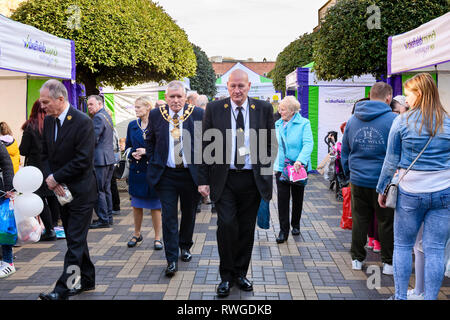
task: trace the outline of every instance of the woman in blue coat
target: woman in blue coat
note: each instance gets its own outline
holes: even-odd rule
[[[143,209],[151,209],[152,221],[155,234],[154,250],[162,250],[161,233],[162,226],[161,211],[161,203],[154,189],[149,186],[146,180],[146,173],[148,164],[148,160],[145,154],[145,135],[147,132],[149,113],[152,108],[151,101],[144,97],[140,97],[135,102],[135,111],[138,119],[130,122],[127,130],[126,149],[131,148],[129,155],[130,162],[129,177],[129,193],[131,197],[131,205],[133,210],[135,229],[133,236],[128,243],[128,247],[134,247],[143,240],[141,233],[141,229],[143,218]]]
[[[276,175],[279,221],[280,223],[280,232],[278,238],[276,239],[277,243],[282,243],[287,240],[289,232],[289,218],[290,196],[292,192],[292,212],[291,223],[293,235],[300,235],[300,220],[303,206],[304,186],[293,185],[279,180],[285,166],[285,160],[286,158],[293,162],[296,170],[303,166],[307,171],[311,170],[310,159],[314,143],[309,119],[304,118],[299,114],[300,104],[296,98],[292,96],[286,96],[280,103],[278,108],[281,118],[275,124],[276,133],[279,147],[276,161],[274,167]]]

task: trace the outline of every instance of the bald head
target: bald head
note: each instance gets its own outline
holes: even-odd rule
[[[248,74],[244,71],[239,69],[235,69],[230,75],[227,83],[227,87],[231,100],[238,105],[241,106],[245,101],[247,99],[249,90],[250,90],[251,84],[248,79]]]

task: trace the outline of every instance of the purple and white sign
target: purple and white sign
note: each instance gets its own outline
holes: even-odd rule
[[[30,26],[12,20],[0,15],[0,69],[4,69],[38,75],[64,79],[75,79],[75,72],[74,45],[73,41],[60,38]]]

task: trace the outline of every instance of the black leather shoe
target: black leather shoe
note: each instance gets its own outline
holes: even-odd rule
[[[287,241],[287,236],[284,232],[280,232],[278,237],[276,238],[276,242],[279,243],[279,244],[284,242]]]
[[[107,222],[103,222],[97,221],[95,222],[93,222],[89,227],[89,229],[94,229],[105,228],[109,228],[110,226],[111,225]]]
[[[69,289],[68,296],[74,296],[80,294],[85,291],[88,291],[95,290],[95,285],[91,285],[93,286],[81,286],[83,287],[76,289],[74,288],[70,290]]]
[[[52,228],[48,233],[47,231],[41,236],[40,241],[52,241],[56,240],[56,234],[54,230]]]
[[[245,277],[238,277],[236,280],[236,282],[240,289],[244,291],[253,291],[253,286],[251,282]]]
[[[300,235],[300,231],[299,228],[292,228],[292,235],[296,236],[299,235]]]
[[[41,293],[39,294],[39,298],[42,300],[62,300],[68,300],[68,298],[67,296],[63,296],[55,292],[51,292],[49,293]]]
[[[218,297],[226,297],[229,295],[231,287],[233,286],[233,283],[228,281],[222,281],[217,288],[216,292],[217,292]]]
[[[170,277],[174,276],[177,271],[177,266],[176,262],[170,262],[167,267],[165,271],[165,275],[168,277]]]
[[[187,249],[181,249],[181,260],[185,262],[189,262],[192,258],[192,256],[189,250]]]

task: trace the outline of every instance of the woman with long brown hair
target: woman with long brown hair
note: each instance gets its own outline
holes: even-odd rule
[[[412,251],[419,229],[423,222],[423,249],[425,258],[424,277],[424,299],[429,300],[436,300],[438,295],[444,274],[444,250],[450,231],[450,119],[441,102],[436,84],[430,74],[420,73],[404,83],[406,102],[411,109],[397,117],[392,126],[389,137],[387,151],[377,188],[379,195],[378,199],[380,206],[385,207],[386,199],[384,192],[387,186],[391,181],[397,169],[399,170],[398,195],[394,220],[394,250],[393,259],[395,290],[395,299],[403,300],[407,299],[407,292],[412,266]]]
[[[40,100],[36,100],[32,108],[29,118],[22,126],[23,134],[21,143],[19,148],[21,155],[25,156],[25,166],[34,166],[43,171],[41,159],[42,149],[41,139],[42,135],[45,113],[41,106]],[[59,217],[59,210],[60,206],[53,191],[49,190],[44,180],[40,188],[35,192],[42,198],[44,204],[44,208],[40,216],[45,227],[45,232],[41,237],[41,241],[51,241],[56,239],[54,228],[57,224]]]

